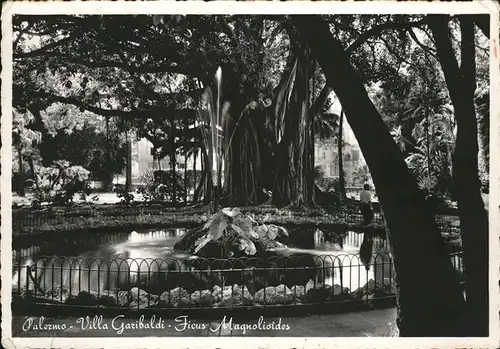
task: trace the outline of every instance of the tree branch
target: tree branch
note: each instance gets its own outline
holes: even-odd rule
[[[180,65],[168,63],[164,63],[156,66],[152,65],[129,66],[120,62],[104,59],[97,61],[90,61],[77,57],[67,57],[58,52],[47,52],[42,55],[48,57],[59,57],[64,61],[61,63],[70,63],[80,65],[91,69],[104,68],[117,68],[125,70],[132,73],[144,74],[149,73],[173,73],[202,78],[204,78],[204,73],[193,68],[187,67],[181,67]],[[14,55],[15,60],[26,58],[20,55]]]
[[[32,97],[45,98],[54,104],[56,102],[73,105],[83,110],[86,110],[105,117],[119,117],[130,120],[145,117],[162,117],[167,114],[177,114],[183,117],[191,116],[195,115],[196,111],[191,109],[178,110],[171,108],[156,108],[145,110],[138,109],[129,111],[114,109],[106,109],[90,105],[74,97],[67,97],[41,92],[34,92]]]
[[[373,27],[364,32],[353,42],[349,46],[346,50],[347,54],[350,54],[357,50],[361,45],[365,43],[366,40],[373,36],[380,34],[384,31],[387,30],[406,29],[420,26],[426,22],[422,18],[422,20],[411,22],[394,22],[390,21]]]
[[[464,88],[468,89],[469,93],[473,95],[476,88],[475,72],[476,70],[475,53],[474,26],[474,22],[472,18],[466,15],[460,17],[461,45],[461,63],[460,68],[462,80],[463,80],[465,84]],[[472,45],[468,45],[467,43],[472,43]]]
[[[28,31],[29,27],[25,29],[18,29],[19,33],[24,34],[26,34],[34,36],[46,36],[50,34],[56,33],[59,28],[38,32],[29,30]],[[30,24],[32,24],[31,22]]]
[[[324,87],[321,91],[319,95],[316,99],[314,103],[311,108],[311,114],[314,116],[318,116],[321,111],[328,97],[333,90],[333,89],[327,82]]]
[[[131,66],[126,63],[126,59],[123,53],[118,46],[118,50],[117,52],[119,56],[122,63],[126,68],[125,68],[129,73],[132,78],[136,83],[136,84],[140,86],[146,94],[147,95],[154,100],[156,100],[163,106],[161,107],[166,107],[166,105],[164,99],[157,93],[147,84],[138,76],[135,74],[130,72],[130,71]]]
[[[490,15],[486,14],[478,14],[476,15],[471,15],[475,24],[481,31],[485,36],[489,38],[490,36]]]
[[[407,60],[403,57],[401,57],[394,48],[392,48],[388,42],[384,38],[380,37],[380,39],[386,47],[389,52],[390,53],[397,58],[400,62],[404,62],[409,65],[411,66],[415,66],[415,64]]]
[[[20,30],[17,37],[14,42],[13,45],[13,49],[15,50],[22,36],[23,31]],[[29,23],[26,29],[24,30],[29,30],[33,25],[33,23]]]
[[[113,44],[116,44],[117,52],[123,65],[125,66],[131,77],[142,90],[152,99],[158,101],[162,108],[168,109],[167,103],[164,98],[167,95],[158,93],[154,89],[141,79],[141,77],[135,74],[129,70],[133,67],[127,63],[127,58],[123,52],[120,48],[118,43],[113,42]],[[175,122],[171,122],[171,126],[169,129],[170,132],[175,132]],[[176,96],[182,96],[179,92]],[[170,96],[174,95],[173,93],[169,93]],[[188,114],[184,114],[184,116],[189,116]],[[180,113],[175,113],[178,115]]]
[[[456,96],[455,89],[460,87],[460,81],[456,80],[460,78],[460,69],[458,65],[457,59],[454,54],[453,47],[450,38],[450,34],[448,26],[449,16],[445,15],[427,15],[427,21],[433,35],[435,42],[440,64],[442,68],[448,88],[450,91],[450,97]]]
[[[34,51],[18,53],[14,55],[14,58],[27,58],[39,56],[43,54],[48,52],[50,49],[58,47],[67,42],[69,42],[73,40],[78,38],[78,34],[74,34],[67,37],[52,43],[46,45],[38,49],[32,50]]]
[[[435,58],[438,59],[437,55],[435,53],[435,49],[432,48],[420,42],[412,28],[408,31],[409,34],[417,45],[419,45],[423,50],[431,55]]]

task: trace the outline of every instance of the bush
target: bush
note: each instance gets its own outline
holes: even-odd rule
[[[322,179],[318,180],[318,185],[323,191],[328,192],[334,191],[339,193],[340,189],[340,182],[338,178],[320,178]]]
[[[121,204],[129,205],[133,202],[134,198],[134,195],[128,192],[126,185],[121,184],[117,184],[114,186],[114,190],[117,195],[121,200],[120,201]]]
[[[288,233],[286,229],[281,226],[268,223],[269,215],[263,218],[260,223],[257,222],[254,214],[243,214],[239,208],[236,207],[232,208],[225,208],[211,216],[202,228],[198,228],[184,235],[182,239],[174,248],[187,250],[194,254],[210,258],[214,257],[219,258],[223,258],[261,255],[269,248],[283,247],[284,245],[278,241],[281,238],[288,237]]]
[[[55,162],[51,167],[39,167],[37,171],[33,185],[35,199],[33,201],[33,206],[39,206],[44,203],[59,205],[67,205],[72,203],[74,194],[80,193],[86,195],[90,194],[90,186],[88,181],[90,172],[81,166],[72,166],[67,160],[60,160]]]
[[[417,183],[420,189],[425,193],[425,197],[428,204],[432,211],[436,213],[447,206],[447,200],[448,198],[446,193],[441,191],[437,185],[437,180],[435,177],[423,176],[418,179]]]
[[[146,172],[141,176],[141,180],[144,184],[137,189],[138,193],[142,194],[146,202],[173,202],[174,190],[173,181],[176,180],[176,188],[175,197],[178,201],[184,197],[184,189],[182,179],[177,173],[174,177],[171,171],[151,170]]]
[[[189,190],[194,189],[194,176],[195,174],[193,170],[186,171],[186,178],[184,178],[184,171],[182,170],[173,172],[172,170],[147,170],[139,179],[144,184],[137,189],[138,193],[142,194],[146,202],[173,202],[174,194],[174,187],[173,183],[175,182],[176,186],[175,195],[176,202],[184,202],[186,195],[185,180],[188,184],[187,189]],[[201,171],[196,171],[196,178],[201,178]]]

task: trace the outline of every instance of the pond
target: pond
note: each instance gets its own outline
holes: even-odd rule
[[[295,264],[286,264],[283,271],[283,264],[276,263],[266,270],[261,270],[252,263],[234,265],[218,264],[218,268],[226,270],[217,278],[214,265],[208,266],[196,256],[174,250],[174,245],[184,234],[186,229],[169,229],[81,235],[76,240],[69,237],[62,238],[17,250],[14,257],[16,261],[13,276],[13,288],[19,290],[26,288],[39,288],[43,294],[59,285],[69,288],[69,294],[73,290],[94,292],[101,294],[110,290],[129,289],[135,285],[150,292],[159,292],[181,286],[191,292],[221,284],[246,284],[252,293],[269,285],[285,284],[289,287],[314,283],[309,287],[339,285],[341,290],[346,288],[352,291],[363,287],[371,280],[382,285],[392,284],[393,279],[392,260],[385,241],[378,238],[374,239],[372,266],[367,270],[359,258],[359,251],[364,235],[350,232],[340,241],[334,242],[325,237],[333,236],[317,230],[312,235],[313,246],[299,243],[300,239],[292,239],[287,248],[274,249],[275,255],[286,260],[295,259]],[[27,270],[35,264],[36,268]]]
[[[179,241],[186,231],[185,227],[173,229],[151,229],[142,231],[95,233],[78,233],[77,238],[73,235],[65,236],[57,236],[51,239],[46,237],[41,241],[13,247],[13,261],[28,257],[35,258],[41,256],[46,256],[73,257],[71,256],[110,258],[165,258],[185,255],[174,252],[173,247]],[[305,250],[313,253],[337,255],[342,254],[357,254],[363,240],[363,233],[349,231],[341,241],[335,242],[331,234],[325,234],[318,229],[305,239],[292,237],[286,244],[293,251]],[[375,237],[374,244],[374,253],[387,253],[388,249],[386,241]]]

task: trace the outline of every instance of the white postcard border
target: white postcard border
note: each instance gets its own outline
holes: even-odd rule
[[[340,338],[324,337],[304,338],[286,337],[274,338],[270,337],[206,338],[197,337],[175,338],[170,337],[56,338],[12,338],[10,303],[11,299],[12,241],[11,202],[12,134],[12,14],[246,14],[318,14],[322,13],[343,14],[377,14],[446,13],[450,14],[469,13],[489,13],[491,17],[490,36],[491,40],[490,57],[490,154],[500,154],[500,110],[498,100],[500,93],[499,5],[493,1],[461,2],[397,2],[391,1],[369,2],[307,2],[303,1],[283,2],[252,1],[244,2],[223,1],[209,2],[196,1],[180,2],[169,1],[161,2],[101,2],[97,1],[81,2],[7,2],[2,5],[2,98],[1,137],[2,141],[1,156],[1,276],[3,281],[1,290],[2,310],[2,345],[8,348],[30,348],[34,347],[75,348],[149,348],[158,347],[181,348],[303,348],[342,348],[385,347],[397,348],[430,347],[441,348],[462,347],[473,348],[498,347],[500,340],[499,312],[500,308],[499,273],[500,250],[499,245],[500,219],[500,162],[494,160],[496,156],[490,155],[490,200],[489,204],[490,242],[490,338],[412,338],[370,337]]]

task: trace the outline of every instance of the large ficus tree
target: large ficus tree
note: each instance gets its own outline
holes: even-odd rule
[[[282,17],[242,16],[165,16],[151,20],[151,16],[85,16],[39,17],[19,16],[14,19],[14,29],[17,35],[14,45],[15,72],[14,87],[15,103],[21,107],[34,109],[33,115],[54,103],[64,103],[117,120],[119,124],[141,131],[139,135],[148,138],[163,155],[174,159],[177,151],[188,138],[182,135],[186,123],[192,123],[196,114],[196,102],[204,88],[211,85],[213,74],[218,66],[222,67],[222,88],[225,98],[231,105],[228,122],[228,134],[234,134],[227,153],[229,159],[225,177],[223,194],[235,204],[258,203],[261,190],[265,188],[277,193],[276,201],[283,204],[296,203],[312,203],[313,127],[303,129],[308,135],[292,136],[295,148],[302,148],[301,143],[306,141],[308,146],[295,155],[285,150],[288,145],[281,145],[279,154],[273,149],[268,152],[272,142],[255,139],[252,133],[274,133],[273,129],[281,129],[288,120],[284,115],[291,115],[300,109],[306,114],[317,94],[318,84],[311,88],[312,77],[316,69],[302,67],[307,59],[301,58],[299,68],[288,76],[283,76],[287,59],[292,53],[297,57],[304,54],[295,45],[292,49],[289,37],[291,26],[286,26]],[[262,174],[258,159],[267,160],[267,153],[280,159],[282,170],[271,169],[269,173]],[[289,175],[285,165],[286,161],[297,164],[303,181],[293,186],[286,182]],[[280,80],[292,80],[285,92],[280,86]],[[277,170],[280,179],[275,183],[267,180]],[[305,114],[288,119],[305,119],[310,124],[312,120]],[[256,104],[255,112],[246,113],[248,104]],[[288,126],[286,137],[298,129]],[[49,81],[61,82],[55,89],[50,86]],[[33,129],[43,129],[43,125],[34,123]],[[271,125],[269,116],[279,122]],[[276,112],[275,105],[285,106]]]

